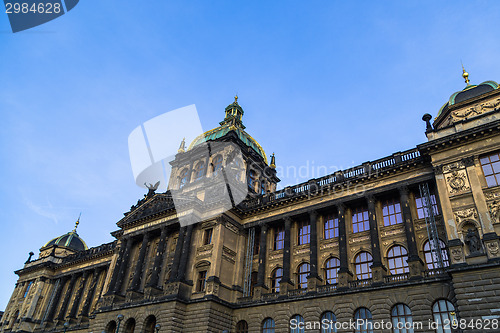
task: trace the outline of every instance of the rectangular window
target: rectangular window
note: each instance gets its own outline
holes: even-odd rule
[[[298,223],[299,228],[298,229],[298,245],[306,244],[310,243],[310,225],[309,221],[302,221]]]
[[[401,208],[399,200],[395,199],[391,199],[383,201],[383,208],[382,210],[383,214],[384,226],[388,226],[398,224],[403,222],[401,211]]]
[[[253,249],[254,255],[258,255],[260,248],[260,234],[261,234],[260,230],[257,230],[255,233],[254,244]]]
[[[325,216],[324,231],[324,238],[327,239],[338,237],[339,233],[338,224],[338,219],[337,217],[332,215],[327,215],[329,216]]]
[[[496,153],[491,155],[485,156],[480,158],[480,161],[482,168],[486,181],[488,187],[492,187],[500,185],[500,153]]]
[[[284,228],[282,227],[278,227],[274,229],[274,244],[273,248],[274,250],[278,250],[283,249],[284,245],[284,233],[285,235]]]
[[[428,208],[424,207],[424,202],[422,198],[421,199],[420,194],[415,198],[417,210],[417,214],[419,219],[422,219],[429,216],[428,215],[427,209]],[[439,212],[435,194],[430,194],[430,199],[434,215],[439,215]]]
[[[198,274],[197,285],[196,289],[199,293],[200,292],[205,290],[206,279],[207,271],[200,271]]]
[[[369,220],[368,209],[365,207],[358,207],[352,210],[352,221],[353,233],[355,233],[369,230]]]
[[[213,228],[208,228],[210,229],[205,229],[204,234],[203,241],[203,245],[206,245],[211,244],[212,238]]]

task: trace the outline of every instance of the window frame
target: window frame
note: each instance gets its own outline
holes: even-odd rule
[[[389,271],[392,275],[396,275],[400,274],[409,273],[408,256],[408,252],[405,247],[401,245],[396,244],[391,246],[387,252],[387,258]],[[401,250],[398,253],[393,252],[397,249]],[[391,266],[391,263],[394,263],[394,267]],[[401,263],[401,266],[396,264]]]
[[[199,271],[198,272],[197,278],[196,291],[199,292],[204,292],[206,287],[207,271],[208,270],[201,270]]]
[[[495,173],[495,167],[500,168],[500,152],[490,153],[490,154],[479,157],[479,160],[485,181],[488,188],[495,187],[500,185],[500,171]],[[488,179],[493,179],[495,183],[494,185],[490,185]],[[492,173],[487,175],[487,171],[485,167],[489,167]],[[496,157],[496,160],[492,161],[492,157]],[[483,161],[487,158],[487,162]]]
[[[284,247],[284,243],[285,233],[284,226],[278,226],[273,229],[273,250],[282,250]]]
[[[423,219],[428,216],[427,215],[427,211],[423,206],[423,199],[420,195],[420,193],[419,193],[415,195],[415,204],[417,212],[417,216],[419,219]],[[431,192],[430,195],[432,208],[434,215],[440,215],[438,203],[437,205],[437,198],[435,194]]]
[[[246,320],[240,320],[236,325],[235,329],[235,333],[248,333],[248,328],[249,330],[248,323]],[[241,327],[242,326],[244,327]]]
[[[306,262],[302,262],[297,268],[297,283],[298,289],[307,289],[308,285],[307,280],[307,278],[310,273],[310,264]]]
[[[339,236],[339,225],[338,216],[334,215],[335,214],[325,215],[325,219],[323,224],[324,228],[324,239],[331,239],[335,238]]]
[[[408,305],[401,303],[396,303],[391,310],[391,321],[393,326],[392,333],[414,333],[413,327],[409,329],[403,328],[402,329],[396,328],[399,322],[407,323],[408,322],[413,323],[412,312]],[[402,313],[400,313],[401,308],[402,306]]]
[[[324,319],[328,320],[329,324],[328,328],[321,327],[321,333],[336,333],[337,331],[335,324],[337,322],[335,313],[331,311],[324,311],[320,317],[320,321],[322,324]]]
[[[434,331],[437,333],[452,333],[452,329],[446,329],[442,327],[443,320],[447,319],[451,321],[453,317],[452,313],[454,313],[455,318],[457,318],[456,309],[453,303],[446,299],[441,298],[435,301],[432,306],[432,312],[433,320],[438,323],[438,328]],[[442,311],[441,305],[444,303],[445,307],[447,311]],[[438,310],[436,312],[436,305]],[[451,309],[448,307],[451,306]],[[446,314],[446,317],[443,315]]]
[[[282,267],[278,267],[274,269],[271,275],[271,280],[270,287],[271,293],[278,293],[280,290],[280,282],[283,277],[283,269]],[[278,275],[278,272],[280,272],[280,275]]]
[[[354,259],[354,263],[356,278],[358,280],[362,280],[371,279],[372,277],[372,273],[371,266],[373,263],[373,259],[372,254],[366,251],[363,251],[358,253]],[[362,259],[362,255],[365,255],[367,259],[366,260]],[[366,272],[364,272],[363,268],[366,268]],[[359,262],[358,258],[361,258]],[[369,255],[369,260],[368,258]]]
[[[297,320],[297,323],[304,323],[304,317],[299,314],[294,314],[290,319],[290,324],[292,320],[295,319]],[[296,327],[298,328],[292,329],[290,326],[290,333],[305,333],[305,325],[302,325],[302,328]]]
[[[367,207],[365,206],[357,206],[359,207],[354,207],[351,211],[351,221],[352,231],[353,233],[357,233],[361,232],[368,231],[370,230],[369,219],[369,212]],[[362,220],[358,220],[361,216]],[[362,226],[362,228],[359,227]]]
[[[354,319],[355,323],[358,319],[363,319],[367,322],[373,322],[373,317],[371,312],[368,308],[364,307],[357,308],[354,314]],[[354,332],[357,333],[374,333],[374,331],[373,330],[368,328],[366,324],[365,324],[363,328],[362,327],[360,331],[357,326],[357,324]],[[363,314],[363,317],[361,317],[361,314]]]
[[[223,159],[222,155],[218,154],[212,160],[212,176],[217,176],[220,171],[222,170],[223,164]]]
[[[262,321],[261,328],[261,332],[264,333],[275,333],[275,322],[273,318],[269,317],[267,317]]]
[[[338,282],[338,271],[340,268],[340,261],[338,258],[334,257],[330,257],[325,263],[325,280],[327,284],[337,284]],[[333,260],[334,265],[330,267],[329,266],[329,262],[330,264]],[[334,275],[334,277],[330,277],[330,275]],[[330,274],[331,272],[335,274]]]
[[[189,179],[189,172],[188,168],[184,168],[180,173],[179,178],[179,189],[182,189],[187,183],[188,185]]]
[[[200,180],[205,176],[206,172],[205,164],[203,161],[199,161],[196,165],[194,171],[195,169],[195,174],[194,181],[196,181]]]
[[[384,226],[390,226],[399,224],[403,223],[403,219],[402,214],[400,200],[397,198],[393,197],[382,201],[382,215]]]
[[[425,266],[428,270],[438,269],[435,266],[436,263],[432,257],[432,253],[430,247],[430,241],[428,238],[424,243],[422,247],[424,256]],[[449,267],[450,262],[447,247],[445,243],[440,238],[439,241],[441,249],[441,254],[443,258],[443,263],[444,267],[442,268]],[[429,263],[428,258],[432,259]],[[428,249],[426,249],[426,245],[428,245]]]
[[[302,245],[309,244],[311,239],[311,228],[310,221],[305,219],[304,219],[300,221],[299,221],[297,225],[298,226],[297,233],[298,238],[297,239],[297,243],[298,245]]]
[[[213,232],[213,228],[206,228],[208,229],[204,229],[203,236],[203,245],[208,245],[212,243]]]

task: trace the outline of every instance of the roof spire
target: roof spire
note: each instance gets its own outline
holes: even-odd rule
[[[275,154],[273,151],[273,154],[271,156],[271,160],[270,167],[274,169],[276,168],[275,159]]]
[[[465,82],[467,85],[468,86],[470,85],[469,81],[470,82],[468,78],[469,74],[468,71],[467,73],[464,67],[462,63],[462,65],[463,72],[462,76],[465,80]]]
[[[76,233],[76,230],[80,222],[80,220],[79,222],[81,215],[81,211],[80,214],[76,222],[75,223],[75,228],[73,230],[74,233]]]
[[[178,150],[178,153],[182,153],[185,152],[185,147],[186,149],[185,144],[186,146],[185,141],[185,136],[181,142],[180,146]]]

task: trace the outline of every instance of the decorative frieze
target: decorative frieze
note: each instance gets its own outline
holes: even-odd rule
[[[235,263],[236,256],[236,252],[225,246],[223,246],[222,257],[224,259],[233,264]]]
[[[324,243],[320,245],[320,249],[323,250],[329,248],[336,248],[340,245],[339,244],[338,242],[327,242],[329,243]]]
[[[468,118],[480,115],[487,112],[494,110],[500,105],[500,99],[496,99],[496,100],[488,102],[483,103],[479,103],[469,108],[458,110],[452,112],[452,117],[454,121],[462,120]]]
[[[467,175],[465,170],[455,170],[445,174],[445,178],[448,186],[448,190],[450,194],[456,194],[465,192],[470,190],[470,186]]]
[[[459,211],[455,211],[454,213],[456,222],[459,223],[467,219],[477,219],[478,215],[476,209],[474,208],[467,208],[469,209],[464,209]]]
[[[365,236],[354,238],[349,240],[349,244],[357,243],[361,242],[368,241],[370,240],[370,236],[368,235],[366,236]]]

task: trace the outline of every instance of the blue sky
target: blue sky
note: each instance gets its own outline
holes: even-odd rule
[[[269,156],[274,151],[280,167],[321,166],[345,168],[411,148],[425,141],[423,113],[435,115],[451,94],[465,86],[461,73],[461,60],[469,71],[472,84],[500,79],[498,23],[500,19],[500,3],[491,1],[451,1],[438,3],[417,1],[181,1],[113,2],[98,0],[82,0],[71,12],[42,26],[12,35],[6,14],[0,14],[0,112],[1,233],[0,310],[5,309],[16,280],[13,271],[22,267],[29,251],[35,252],[50,239],[71,230],[79,213],[83,211],[79,232],[90,247],[111,241],[118,219],[146,192],[135,185],[128,157],[127,137],[134,128],[157,115],[187,105],[196,104],[204,130],[216,127],[236,92],[245,111],[243,119],[249,133],[259,141]],[[291,174],[282,176],[282,185],[294,184],[319,175],[308,172],[301,177]]]

